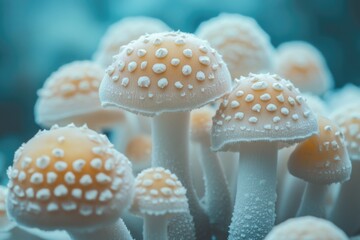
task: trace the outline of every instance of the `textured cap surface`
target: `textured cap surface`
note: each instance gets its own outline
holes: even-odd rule
[[[251,74],[247,77],[242,77],[237,83],[230,94],[225,97],[217,112],[213,119],[212,138],[213,150],[232,151],[238,151],[238,143],[245,142],[279,142],[279,147],[284,147],[303,140],[318,132],[317,122],[314,115],[303,99],[299,92],[290,81],[283,79],[276,75],[266,74]]]
[[[198,108],[222,96],[231,89],[231,78],[228,69],[218,53],[206,42],[190,34],[179,32],[168,32],[164,33],[158,33],[149,35],[145,35],[123,47],[120,51],[112,65],[107,68],[106,73],[100,87],[100,98],[103,106],[116,106],[133,112],[151,116],[165,112],[169,112],[190,111],[195,108]]]
[[[85,228],[89,229],[111,223],[117,220],[123,210],[129,206],[132,198],[134,180],[131,169],[131,165],[125,156],[115,150],[104,134],[100,135],[84,126],[80,128],[70,125],[62,128],[54,127],[48,131],[42,131],[18,149],[15,154],[13,167],[8,169],[9,184],[8,211],[11,217],[15,219],[18,224],[43,229],[58,229]]]
[[[351,170],[352,169],[348,154],[344,144],[344,137],[339,128],[334,122],[321,116],[318,116],[318,123],[320,131],[319,135],[315,135],[301,143],[299,143],[291,155],[288,162],[288,167],[291,174],[308,182],[319,184],[328,184],[346,181],[350,178]]]

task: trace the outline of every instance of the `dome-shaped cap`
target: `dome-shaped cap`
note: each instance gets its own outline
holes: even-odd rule
[[[344,137],[339,128],[334,122],[322,116],[318,116],[318,123],[320,131],[319,135],[315,135],[301,143],[299,143],[291,155],[288,162],[288,167],[291,174],[308,182],[319,184],[328,184],[347,181],[350,177],[352,166],[347,151],[344,144]]]
[[[274,227],[272,231],[266,236],[265,240],[327,240],[347,240],[349,239],[343,231],[331,222],[323,219],[310,216],[306,216],[287,220],[279,225]]]
[[[231,89],[231,78],[228,70],[220,55],[204,41],[191,34],[179,32],[167,32],[145,35],[123,47],[112,65],[107,68],[106,73],[100,87],[100,98],[103,106],[116,106],[135,113],[152,116],[165,112],[191,111],[217,99],[222,96]]]
[[[188,206],[188,201],[186,195],[186,190],[178,179],[176,175],[172,174],[170,171],[160,167],[155,168],[150,168],[143,171],[136,177],[135,186],[135,196],[131,210],[136,214],[145,215],[143,214],[154,215],[161,215],[186,212],[189,211]]]
[[[104,74],[104,70],[97,64],[89,61],[75,61],[61,67],[47,79],[42,89],[38,91],[39,98],[35,106],[35,118],[37,123],[45,127],[49,127],[55,124],[67,125],[72,122],[79,125],[87,124],[92,127],[105,127],[122,120],[126,117],[122,111],[114,110],[108,110],[102,109],[98,94],[99,86]]]
[[[112,223],[118,219],[123,210],[129,206],[132,200],[134,179],[131,169],[131,165],[125,156],[115,150],[105,135],[100,135],[84,126],[80,128],[70,125],[62,128],[54,127],[48,131],[42,131],[18,149],[15,154],[13,166],[9,168],[8,173],[9,179],[8,214],[20,225],[48,230],[59,229],[91,229]]]
[[[247,77],[242,77],[237,83],[230,94],[225,97],[217,112],[213,119],[212,138],[213,149],[217,151],[238,151],[238,145],[242,142],[278,142],[280,147],[288,146],[305,139],[318,132],[317,122],[314,115],[303,99],[299,92],[290,81],[283,79],[276,75],[266,74],[251,74]]]
[[[296,41],[281,44],[278,48],[277,54],[275,60],[275,72],[281,76],[292,81],[302,92],[310,92],[319,95],[324,93],[334,85],[331,74],[321,53],[314,47],[306,42]]]
[[[126,147],[126,152],[125,150],[126,155],[129,159],[134,165],[145,163],[149,163],[150,159],[151,159],[152,149],[152,141],[151,136],[143,134],[142,135],[138,135],[130,139]]]
[[[190,124],[191,138],[195,141],[201,141],[201,139],[205,139],[209,137],[211,133],[212,123],[212,118],[215,114],[215,109],[207,105],[208,106],[201,107],[203,108],[193,110],[190,115]]]
[[[355,160],[360,161],[360,106],[359,102],[354,104],[350,104],[346,106],[333,113],[332,118],[339,126],[345,137],[345,143],[351,160]]]
[[[260,27],[254,19],[237,14],[220,14],[219,16],[202,23],[199,26],[196,33],[199,37],[209,41],[211,45],[223,55],[224,60],[227,64],[230,72],[233,78],[247,75],[252,72],[267,72],[272,70],[272,58],[274,50],[270,42],[270,38]]]
[[[98,48],[94,55],[94,60],[102,66],[105,67],[109,66],[113,60],[113,56],[117,54],[121,46],[127,44],[133,40],[139,38],[141,35],[160,32],[168,31],[171,29],[165,23],[158,19],[149,17],[141,16],[137,16],[135,17],[130,17],[124,18],[110,26],[104,35],[101,40]]]

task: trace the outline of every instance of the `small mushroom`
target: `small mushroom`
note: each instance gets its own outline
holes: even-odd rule
[[[340,183],[349,180],[352,168],[347,151],[344,145],[344,139],[339,127],[332,121],[322,116],[318,116],[318,123],[320,131],[319,135],[316,135],[297,145],[288,162],[288,167],[291,174],[306,181],[307,185],[303,196],[302,201],[297,213],[297,216],[303,216],[310,215],[322,218],[326,218],[325,203],[325,198],[328,193],[330,184],[335,183]]]
[[[191,182],[189,167],[189,153],[188,149],[189,131],[189,112],[194,109],[205,105],[218,99],[231,89],[231,81],[230,74],[220,55],[205,41],[198,38],[191,34],[179,32],[165,32],[141,36],[140,38],[122,47],[114,62],[109,66],[106,74],[101,84],[99,92],[103,107],[115,106],[136,113],[152,117],[152,134],[153,140],[152,163],[153,167],[161,166],[176,174],[186,189],[189,202],[190,212],[194,218],[195,228],[199,239],[208,239],[209,220],[198,200]],[[119,76],[119,81],[112,81],[113,76]]]
[[[318,132],[317,122],[315,117],[302,98],[299,92],[290,81],[283,79],[276,75],[266,74],[251,74],[236,81],[237,84],[225,98],[213,118],[212,137],[212,148],[216,151],[225,151],[240,152],[237,191],[235,205],[230,230],[230,239],[240,239],[252,237],[254,239],[263,239],[273,226],[275,219],[276,183],[276,176],[278,149],[304,140]]]
[[[323,219],[310,216],[302,217],[287,220],[279,225],[274,227],[272,231],[266,236],[265,240],[308,240],[312,239],[321,240],[347,240],[349,239],[343,231],[331,222]]]
[[[334,86],[334,81],[323,56],[315,47],[306,42],[298,41],[294,41],[281,44],[278,48],[275,58],[275,72],[285,78],[290,80],[303,92],[309,92],[317,95],[321,95],[323,94]]]
[[[79,129],[73,125],[59,128],[55,126],[50,130],[41,131],[16,151],[13,166],[8,169],[9,187],[7,210],[9,215],[18,225],[46,230],[66,230],[73,239],[97,239],[101,238],[110,239],[133,239],[119,216],[131,204],[134,180],[131,169],[131,165],[125,156],[115,150],[105,135],[100,135],[84,126]]]
[[[338,123],[345,137],[345,144],[349,154],[353,169],[351,179],[341,185],[340,191],[336,202],[330,215],[330,219],[338,226],[344,230],[347,234],[352,235],[356,233],[360,228],[360,208],[359,204],[360,198],[360,193],[358,190],[358,184],[360,180],[360,103],[350,104],[344,107],[333,114],[332,119]]]
[[[157,168],[150,168],[143,171],[137,176],[135,183],[135,195],[131,211],[138,215],[142,216],[144,219],[144,223],[143,240],[168,240],[168,229],[167,231],[168,220],[179,214],[186,212],[189,212],[188,202],[186,196],[186,191],[177,177],[168,170],[159,167]],[[181,238],[179,235],[177,238]]]
[[[241,76],[247,76],[249,73],[254,72],[258,73],[271,71],[273,67],[272,58],[274,50],[270,42],[270,38],[257,23],[255,19],[238,14],[225,14],[223,13],[218,16],[200,24],[196,32],[199,37],[209,41],[211,45],[223,55],[224,60],[227,64],[230,72],[233,78]]]

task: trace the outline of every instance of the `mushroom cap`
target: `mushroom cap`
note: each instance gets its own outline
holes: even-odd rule
[[[302,95],[304,98],[307,104],[314,113],[318,115],[328,116],[329,114],[329,110],[326,104],[319,96],[309,93],[302,93]]]
[[[357,86],[351,83],[347,83],[346,85],[339,89],[333,89],[332,91],[328,91],[324,96],[325,100],[329,107],[329,108],[334,109],[341,108],[349,103],[356,102],[360,102],[360,87]]]
[[[354,104],[350,104],[334,112],[331,118],[338,124],[345,137],[345,144],[347,148],[351,160],[360,161],[360,106],[359,102]]]
[[[205,139],[208,139],[211,133],[212,123],[212,118],[215,114],[215,109],[207,105],[208,106],[201,107],[203,108],[193,110],[190,115],[190,125],[191,137],[193,141],[199,142]]]
[[[99,93],[103,107],[116,106],[132,112],[150,116],[158,115],[164,112],[171,112],[190,111],[215,100],[231,90],[231,78],[228,70],[220,55],[204,41],[191,34],[179,32],[165,32],[145,35],[121,48],[120,52],[116,57],[116,61],[107,68],[105,76],[101,84]]]
[[[212,136],[212,148],[216,151],[239,151],[239,143],[244,142],[278,142],[279,148],[285,147],[301,141],[317,133],[318,129],[316,118],[310,109],[304,101],[298,90],[291,82],[276,75],[266,74],[251,74],[247,77],[242,77],[234,87],[231,93],[226,96],[216,113],[213,119]]]
[[[264,32],[253,18],[248,17],[237,14],[220,14],[220,15],[200,24],[196,33],[199,37],[209,41],[211,45],[223,55],[224,60],[227,64],[230,72],[233,78],[247,75],[252,72],[268,72],[273,68],[272,59],[274,50],[270,42],[269,36]]]
[[[6,187],[2,186],[0,186],[0,232],[8,231],[15,227],[15,223],[10,221],[7,215],[6,210],[6,206],[7,200],[8,190]]]
[[[265,240],[310,240],[314,239],[319,240],[347,240],[349,239],[343,231],[331,222],[323,219],[310,216],[301,217],[290,219],[274,227],[270,233],[266,236]]]
[[[103,127],[108,126],[120,121],[124,120],[125,116],[123,111],[104,109],[101,106],[98,94],[99,86],[104,74],[104,70],[96,63],[88,61],[75,61],[61,67],[48,78],[45,82],[43,88],[38,91],[39,98],[35,106],[35,119],[38,124],[45,127],[50,127],[55,124],[66,125],[73,122],[78,125],[88,124],[93,127]]]
[[[318,116],[318,123],[320,131],[318,135],[315,135],[301,143],[299,143],[291,155],[288,162],[288,167],[291,174],[308,182],[316,184],[328,184],[347,181],[350,177],[352,166],[344,143],[344,137],[339,127],[332,121],[322,116]]]
[[[135,183],[135,195],[131,211],[138,215],[166,215],[185,212],[189,211],[188,206],[188,201],[186,195],[186,190],[176,176],[169,171],[161,167],[151,168],[143,170],[136,178]]]
[[[134,179],[131,168],[131,164],[125,156],[115,150],[105,135],[98,134],[85,126],[78,128],[73,125],[60,128],[54,127],[48,131],[41,131],[25,144],[20,147],[15,154],[13,166],[9,168],[8,173],[9,178],[8,213],[19,225],[34,227],[45,230],[92,229],[113,223],[119,218],[122,211],[130,205],[133,194]]]
[[[310,92],[319,95],[324,93],[328,90],[333,87],[334,84],[332,76],[321,53],[314,47],[308,43],[300,41],[294,41],[281,44],[278,48],[275,60],[275,72],[281,76],[292,81],[296,87],[297,87],[303,92]]]
[[[151,33],[162,32],[171,30],[170,27],[160,20],[155,18],[140,16],[130,17],[124,18],[110,26],[104,35],[101,40],[98,48],[94,55],[94,61],[95,61],[105,68],[111,64],[113,59],[113,56],[117,54],[121,46],[127,44],[131,41],[138,38],[142,35],[147,33]]]
[[[125,150],[126,155],[133,164],[136,165],[147,163],[149,163],[151,159],[152,149],[152,141],[151,136],[144,134],[140,135],[138,135],[130,139],[126,147],[126,152]]]

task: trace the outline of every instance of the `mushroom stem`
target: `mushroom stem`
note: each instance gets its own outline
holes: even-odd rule
[[[70,236],[72,240],[88,240],[109,239],[116,239],[129,240],[133,240],[133,239],[129,231],[124,223],[122,219],[119,219],[115,224],[107,225],[105,227],[98,229],[87,231],[83,231],[69,230],[67,231]]]
[[[297,217],[301,216],[305,216],[309,215],[320,218],[326,218],[325,199],[326,196],[329,188],[329,185],[320,185],[311,183],[307,183],[301,202],[301,203],[296,215]]]
[[[227,239],[228,231],[228,227],[230,223],[231,218],[232,210],[231,198],[227,182],[224,175],[223,170],[219,162],[219,159],[217,153],[212,152],[209,145],[203,143],[200,145],[201,151],[201,160],[202,166],[204,170],[205,182],[205,199],[206,207],[215,236],[217,236],[217,239]]]
[[[349,235],[355,234],[360,228],[360,207],[359,203],[360,199],[360,191],[358,191],[358,187],[360,179],[360,162],[355,160],[356,161],[352,161],[352,175],[350,180],[342,184],[340,190],[337,200],[333,209],[330,215],[331,221],[339,227],[346,233]]]
[[[146,240],[168,240],[167,227],[167,220],[165,216],[161,216],[151,215],[146,214],[144,217],[144,226],[143,239]]]
[[[176,175],[187,190],[186,194],[188,199],[190,212],[194,219],[196,234],[197,239],[209,239],[210,235],[208,230],[210,226],[209,220],[197,197],[191,181],[189,166],[189,122],[190,112],[175,112],[173,113],[163,113],[152,118],[152,134],[153,140],[152,163],[152,167],[163,167],[168,169]],[[173,220],[170,224],[177,224]]]
[[[275,220],[276,183],[277,156],[278,150],[277,143],[269,142],[256,142],[252,143],[240,143],[240,152],[238,178],[237,191],[235,205],[229,232],[230,233],[229,240],[246,239],[260,240],[265,238],[272,228]]]

